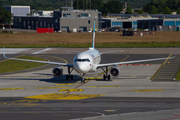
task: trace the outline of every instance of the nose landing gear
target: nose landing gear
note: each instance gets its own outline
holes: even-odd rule
[[[81,83],[85,83],[85,80],[84,75],[86,74],[82,74],[82,78]]]

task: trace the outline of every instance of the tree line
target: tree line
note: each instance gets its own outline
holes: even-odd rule
[[[177,14],[180,14],[180,0],[151,0],[151,2],[148,2],[143,9],[145,11],[143,12],[148,12],[150,14],[171,14],[169,13],[177,11]]]
[[[70,0],[0,0],[0,6],[11,5],[18,5],[31,6],[31,9],[42,10],[53,10],[61,8],[59,7],[70,6]]]
[[[123,5],[124,7],[124,3],[127,2],[127,5],[134,9],[139,8],[143,8],[147,3],[151,1],[152,0],[118,0],[123,3]],[[109,0],[104,0],[104,2],[107,2]]]
[[[6,9],[0,6],[0,23],[10,23],[11,21],[11,13],[9,11],[5,10]]]
[[[78,6],[78,9],[86,9],[86,5],[89,9],[96,9],[104,14],[111,13],[115,13],[119,14],[122,10],[124,6],[125,1],[131,8],[139,8],[144,7],[146,3],[150,1],[150,0],[73,0],[73,5],[76,10],[77,6]],[[24,5],[31,6],[31,9],[42,10],[53,10],[58,9],[61,7],[71,6],[71,0],[22,0],[0,0],[0,6],[11,5]],[[78,1],[78,5],[77,5],[77,1]],[[87,1],[87,5],[86,3]]]
[[[102,15],[107,15],[107,13],[112,14],[120,14],[120,13],[123,9],[123,4],[118,0],[110,0],[105,3],[104,4],[103,0],[87,0],[89,1],[85,0],[75,0],[73,6],[76,9],[96,9],[102,13]]]

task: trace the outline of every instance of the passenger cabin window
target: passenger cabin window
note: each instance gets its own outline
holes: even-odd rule
[[[75,62],[90,62],[90,60],[88,59],[76,59]]]

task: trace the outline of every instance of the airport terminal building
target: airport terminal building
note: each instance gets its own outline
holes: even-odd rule
[[[63,31],[71,30],[72,31],[77,31],[81,30],[83,32],[88,32],[86,31],[91,30],[93,29],[94,19],[95,21],[95,25],[96,29],[100,29],[101,27],[101,13],[96,10],[61,10],[60,25],[60,30]]]
[[[27,14],[30,14],[30,6],[3,6],[6,10],[11,11],[9,12],[13,14],[13,16],[27,16]]]
[[[151,31],[173,31],[177,30],[180,31],[180,15],[164,15],[166,14],[159,15],[161,14],[155,15],[149,15],[143,14],[145,15],[131,14],[109,14],[105,17],[101,17],[101,13],[96,10],[76,10],[75,11],[73,7],[61,7],[60,10],[48,11],[41,11],[31,10],[30,12],[30,6],[3,6],[5,9],[10,11],[13,15],[13,27],[16,28],[24,29],[35,30],[38,28],[54,28],[54,32],[55,31],[69,32],[67,31],[75,32],[79,31],[83,32],[86,32],[93,29],[93,22],[95,19],[96,29],[98,30],[102,28],[123,28],[121,29],[127,28],[138,29],[136,28],[143,29],[147,29]]]
[[[61,31],[65,32],[70,31],[77,31],[81,30],[82,32],[86,32],[90,29],[93,28],[93,22],[95,19],[96,23],[96,29],[100,29],[101,27],[101,23],[100,25],[101,19],[101,13],[96,10],[74,10],[73,7],[61,7],[60,10],[50,11],[49,12],[49,13],[45,15],[43,14],[40,15],[38,10],[30,13],[32,14],[28,16],[14,16],[14,20],[13,20],[15,29],[16,28],[27,29],[31,29],[36,30],[36,28],[54,28],[55,31]]]

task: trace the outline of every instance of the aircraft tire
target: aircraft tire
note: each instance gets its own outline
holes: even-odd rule
[[[70,79],[69,78],[69,75],[66,75],[66,80]]]
[[[106,75],[104,73],[103,77],[103,80],[106,80]]]
[[[73,75],[69,76],[71,77],[71,80],[73,80]]]
[[[108,80],[110,80],[110,75],[106,76],[108,77]]]

